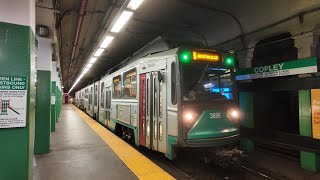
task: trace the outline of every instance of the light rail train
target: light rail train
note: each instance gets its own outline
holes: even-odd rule
[[[240,114],[238,108],[238,100],[234,75],[234,67],[235,59],[231,56],[225,55],[215,50],[184,47],[172,48],[169,43],[151,43],[129,60],[129,63],[115,71],[106,75],[99,80],[83,88],[75,93],[75,104],[98,122],[115,133],[120,133],[125,137],[134,141],[136,146],[144,146],[150,149],[164,153],[168,159],[174,159],[178,149],[197,149],[202,151],[211,150],[218,151],[226,148],[235,147],[239,141],[239,135],[238,122]]]

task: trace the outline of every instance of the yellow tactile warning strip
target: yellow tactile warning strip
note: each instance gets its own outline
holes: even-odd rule
[[[80,117],[99,135],[102,139],[118,156],[128,167],[139,179],[146,180],[157,180],[155,179],[164,180],[176,179],[173,177],[157,165],[143,155],[135,149],[104,127],[95,121],[90,117],[80,110],[77,107],[73,106],[75,110],[79,113]]]

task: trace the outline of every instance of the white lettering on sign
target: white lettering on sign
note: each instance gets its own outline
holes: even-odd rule
[[[219,112],[217,113],[210,113],[210,119],[217,119],[221,118],[221,113]]]
[[[255,73],[260,73],[274,71],[282,70],[283,68],[284,63],[280,63],[282,64],[276,64],[267,66],[255,67],[254,70]]]
[[[9,76],[5,77],[1,76],[3,77],[0,77],[0,128],[7,128],[24,127],[26,126],[27,110],[27,78],[25,77],[13,77]]]

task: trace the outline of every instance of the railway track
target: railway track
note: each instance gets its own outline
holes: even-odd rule
[[[179,159],[172,161],[166,159],[164,155],[158,152],[152,151],[146,148],[136,147],[134,144],[127,141],[133,147],[148,158],[177,179],[186,180],[204,180],[208,179],[213,180],[278,180],[278,178],[271,177],[265,173],[251,168],[245,165],[241,165],[240,167],[227,168],[223,168],[212,163],[204,163],[201,159],[196,159],[192,156],[184,157],[185,158],[180,157]]]

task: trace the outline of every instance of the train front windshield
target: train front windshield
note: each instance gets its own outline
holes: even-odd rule
[[[181,70],[182,70],[183,98],[184,101],[192,101],[196,100],[203,101],[201,100],[210,101],[227,101],[233,99],[233,86],[234,84],[231,72],[231,70],[227,68],[218,68],[210,64],[195,64],[186,64],[182,65]]]

